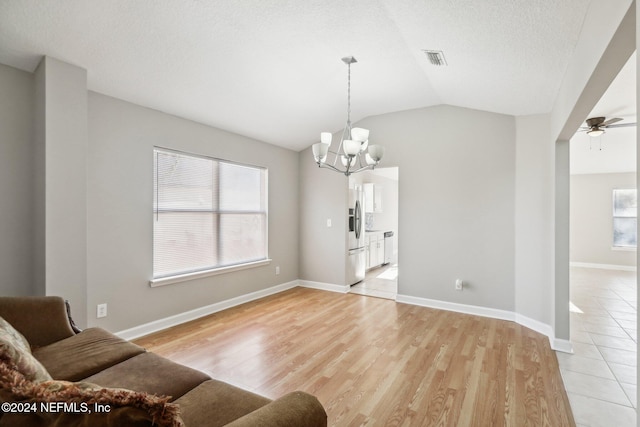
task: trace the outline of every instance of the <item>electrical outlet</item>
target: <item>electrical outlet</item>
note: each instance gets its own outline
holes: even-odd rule
[[[275,269],[275,274],[278,275],[280,274],[280,266],[276,266]]]
[[[463,281],[460,279],[456,279],[455,285],[455,289],[458,291],[462,291],[463,289]]]
[[[104,304],[98,304],[97,307],[97,318],[100,318],[107,317],[107,303],[102,303]]]

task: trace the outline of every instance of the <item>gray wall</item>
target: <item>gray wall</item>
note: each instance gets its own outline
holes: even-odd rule
[[[35,215],[34,228],[36,235],[34,246],[34,283],[35,293],[41,295],[61,295],[70,302],[73,317],[82,329],[87,326],[87,186],[87,70],[49,57],[43,57],[35,73],[35,102],[38,107],[34,124],[37,131],[34,139],[35,155],[33,173],[35,180]]]
[[[570,272],[569,268],[570,228],[570,193],[569,140],[558,140],[555,145],[555,195],[554,206],[555,218],[554,222],[555,234],[554,256],[555,260],[554,273],[555,279],[554,300],[554,328],[556,339],[570,340],[570,315],[569,311],[570,299]]]
[[[88,208],[88,300],[89,323],[119,330],[298,278],[328,283],[343,284],[348,179],[341,175],[317,168],[308,149],[298,154],[94,93],[89,93]],[[513,117],[454,107],[442,106],[371,117],[358,124],[371,129],[372,141],[388,147],[383,166],[399,166],[401,172],[399,241],[402,269],[399,280],[401,294],[510,310],[514,309],[514,226],[515,126]],[[151,148],[154,144],[270,167],[270,256],[275,260],[270,266],[153,289],[146,284],[151,274]],[[109,303],[109,317],[95,320],[95,304]],[[452,290],[455,278],[466,279],[471,287],[460,293]],[[30,80],[30,74],[10,70],[25,80]],[[274,275],[275,265],[281,265],[281,276]],[[300,236],[290,230],[296,229],[300,217]],[[325,227],[329,217],[332,221],[332,228]],[[13,78],[7,86],[16,86]]]
[[[46,231],[64,232],[55,215],[47,215],[45,178],[39,186],[34,176],[46,177],[46,144],[33,144],[38,135],[46,139],[47,129],[45,121],[36,119],[36,112],[47,118],[46,78],[36,85],[33,74],[0,65],[0,138],[0,194],[2,201],[0,212],[0,295],[28,295],[50,293],[45,284],[37,288],[33,285],[38,271],[43,283],[51,272],[87,273],[87,279],[67,284],[69,293],[87,294],[87,305],[73,308],[74,318],[88,317],[87,324],[117,331],[294,280],[299,277],[298,236],[299,191],[298,186],[298,153],[168,115],[95,93],[88,92],[88,123],[87,179],[78,183],[86,189],[86,203],[73,203],[72,212],[87,213],[86,264],[69,269],[46,254]],[[269,256],[274,260],[270,265],[157,288],[150,288],[148,284],[152,270],[152,150],[155,145],[268,167],[269,171]],[[96,304],[106,302],[109,306],[109,316],[103,319],[95,319]],[[42,248],[41,270],[34,260],[37,245]],[[56,158],[56,168],[64,164],[64,159]],[[38,215],[33,213],[37,204],[43,211]],[[281,274],[275,276],[275,266],[280,266]],[[40,94],[38,106],[35,101],[35,91]],[[78,162],[68,162],[69,171]]]
[[[571,262],[632,266],[636,266],[636,256],[635,251],[612,250],[612,189],[636,188],[636,178],[635,173],[614,173],[607,174],[572,175],[570,181],[571,185],[570,192],[570,258]]]
[[[357,124],[371,131],[371,141],[388,147],[384,166],[399,166],[402,175],[399,184],[399,262],[398,294],[505,310],[514,310],[514,231],[515,117],[449,106],[440,106],[371,117]],[[456,291],[453,286],[457,278],[463,279],[468,287],[462,292]]]
[[[33,201],[32,191],[33,179],[32,163],[33,159],[32,126],[34,116],[33,93],[33,75],[4,65],[0,65],[0,295],[29,295],[33,292],[32,253],[33,242],[32,223]]]
[[[515,311],[520,315],[549,325],[553,323],[553,286],[554,280],[553,259],[555,240],[553,224],[555,184],[553,174],[555,167],[555,147],[549,143],[550,126],[548,114],[516,117],[516,140],[515,221]]]
[[[637,165],[640,165],[640,133],[636,132],[636,188],[640,188],[640,174],[637,173],[638,169]],[[640,96],[640,76],[636,73],[636,101]],[[637,31],[637,23],[636,25],[636,50],[640,43],[640,31]],[[636,7],[636,22],[640,22],[640,8]],[[640,264],[640,251],[636,251],[636,265]],[[640,55],[636,55],[636,71],[640,65]],[[640,122],[640,112],[636,107],[636,123]],[[640,380],[640,370],[636,369],[636,385]],[[636,394],[636,402],[635,407],[640,406],[640,394]],[[636,284],[638,290],[640,287],[640,278],[636,273]],[[640,317],[636,316],[636,331],[640,325]],[[636,295],[640,294],[640,291],[636,290]]]
[[[449,106],[439,106],[369,117],[356,124],[370,130],[370,143],[383,144],[387,149],[382,165],[400,167],[399,194],[399,294],[514,311],[514,235],[515,117]],[[340,240],[331,234],[324,234],[315,224],[328,215],[343,215],[345,195],[338,194],[340,185],[346,187],[346,178],[333,172],[316,169],[308,149],[301,154],[301,189],[306,193],[305,213],[316,208],[331,211],[317,217],[313,227],[303,218],[301,233],[314,234],[315,240],[301,239],[305,280],[331,281],[329,273],[312,268],[309,264],[325,265],[341,247],[332,245]],[[465,279],[469,287],[463,292],[454,291],[455,278]],[[313,252],[313,258],[304,258]]]
[[[300,255],[299,259],[300,271],[299,279],[337,285],[345,285],[346,281],[345,257],[347,249],[348,179],[343,175],[327,169],[318,168],[315,162],[310,148],[299,152],[300,190],[300,224],[299,235]],[[334,134],[332,148],[339,140],[341,134]],[[331,219],[332,227],[327,227],[327,219]]]
[[[89,91],[88,212],[88,305],[91,314],[88,323],[112,330],[120,330],[298,279],[298,153],[291,151],[95,93]],[[269,265],[155,288],[149,288],[148,281],[152,275],[152,216],[153,160],[152,152],[154,145],[267,167],[269,171],[269,255],[274,261]],[[102,319],[95,319],[95,306],[100,303],[108,303],[109,317]],[[275,276],[275,266],[280,266],[281,275]]]

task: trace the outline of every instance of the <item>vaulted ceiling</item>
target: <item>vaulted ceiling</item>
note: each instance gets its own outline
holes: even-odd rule
[[[352,66],[352,120],[383,113],[440,104],[447,104],[513,115],[536,114],[550,112],[592,2],[588,0],[355,0],[348,2],[340,0],[190,0],[3,0],[0,4],[0,63],[32,72],[44,54],[88,69],[88,89],[298,151],[319,140],[319,131],[337,131],[345,125],[347,69],[339,58],[353,54],[359,62]],[[442,50],[448,66],[431,66],[424,53],[423,49]]]

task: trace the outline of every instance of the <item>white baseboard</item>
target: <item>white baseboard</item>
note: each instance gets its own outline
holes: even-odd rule
[[[570,341],[562,339],[556,338],[552,327],[549,325],[520,314],[516,313],[516,323],[517,323],[535,331],[548,337],[552,350],[568,353],[573,353],[573,349]]]
[[[637,267],[635,266],[618,265],[610,264],[586,263],[580,262],[570,262],[570,267],[581,267],[585,268],[604,269],[610,270],[627,271],[637,271]]]
[[[309,281],[305,280],[298,280],[299,286],[309,288],[328,291],[342,293],[347,293],[351,290],[349,285],[339,285],[320,282]]]
[[[508,310],[502,310],[464,304],[448,302],[399,294],[395,297],[397,302],[426,307],[451,311],[467,314],[498,319],[502,320],[513,321],[548,337],[552,349],[555,350],[570,353],[574,353],[570,341],[555,338],[553,328],[549,325]]]
[[[478,306],[447,302],[443,301],[398,294],[396,298],[397,302],[420,306],[439,309],[467,314],[475,315],[503,320],[515,321],[515,314],[510,311],[489,308]]]
[[[116,333],[117,336],[127,340],[131,340],[146,335],[208,315],[248,302],[291,289],[299,285],[299,282],[296,280],[244,295],[195,309],[182,313],[154,321],[145,324],[121,331]]]
[[[516,313],[515,316],[515,321],[519,324],[535,331],[548,337],[551,344],[555,338],[553,332],[553,328],[549,325],[520,314]]]
[[[567,353],[573,354],[573,348],[571,343],[569,340],[559,339],[555,338],[551,343],[553,350],[562,352]]]

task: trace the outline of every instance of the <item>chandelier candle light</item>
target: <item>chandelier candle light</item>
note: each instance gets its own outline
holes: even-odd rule
[[[379,163],[384,153],[384,147],[377,145],[368,145],[369,130],[361,128],[351,128],[350,114],[351,64],[358,62],[355,58],[351,56],[341,59],[348,67],[348,91],[347,122],[340,142],[336,152],[330,150],[332,135],[330,132],[322,132],[320,142],[313,145],[312,150],[315,161],[320,168],[328,168],[348,176],[353,173],[374,169]],[[334,158],[331,164],[326,162],[329,153],[333,154]],[[336,167],[337,159],[340,158],[343,168]]]

